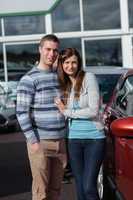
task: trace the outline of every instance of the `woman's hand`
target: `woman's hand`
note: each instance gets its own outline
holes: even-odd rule
[[[65,107],[64,103],[62,102],[60,98],[56,97],[54,100],[55,104],[58,108],[61,113],[63,114]]]

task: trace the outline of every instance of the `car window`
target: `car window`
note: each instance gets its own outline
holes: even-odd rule
[[[133,116],[133,76],[129,76],[128,79],[127,77],[122,87],[118,92],[116,96],[116,98],[115,107],[121,111],[124,115]]]
[[[110,97],[112,94],[114,87],[115,87],[118,80],[121,74],[96,74],[96,75],[99,85],[100,92],[103,99],[103,103],[105,104],[109,101]]]

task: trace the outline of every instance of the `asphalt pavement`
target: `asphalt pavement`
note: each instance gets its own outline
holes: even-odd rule
[[[28,159],[26,146],[25,139],[22,133],[14,133],[4,134],[0,133],[0,200],[31,200],[31,173],[29,165],[29,161]],[[63,181],[62,186],[62,191],[61,200],[76,200],[76,196],[75,191],[74,182],[72,179],[71,182],[64,183]]]
[[[61,200],[69,200],[67,199],[72,200],[76,200],[76,196],[75,191],[74,184],[73,182],[68,184],[63,184],[62,194],[61,196]],[[17,194],[12,195],[14,194],[8,196],[2,197],[0,197],[0,200],[31,200],[31,192],[27,192],[23,193]]]

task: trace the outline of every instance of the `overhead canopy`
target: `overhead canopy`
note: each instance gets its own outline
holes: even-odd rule
[[[51,11],[57,4],[57,3],[61,1],[62,0],[0,0],[0,16],[1,16],[24,15],[41,14],[43,14]]]

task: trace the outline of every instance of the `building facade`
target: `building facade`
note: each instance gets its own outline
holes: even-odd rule
[[[18,80],[20,76],[32,67],[38,59],[38,43],[40,38],[45,34],[55,33],[60,38],[61,44],[61,49],[68,47],[76,47],[80,52],[83,59],[83,68],[87,68],[95,66],[119,66],[131,68],[133,67],[133,0],[61,0],[51,12],[44,15],[14,16],[1,17],[0,20],[0,81],[13,81]]]

